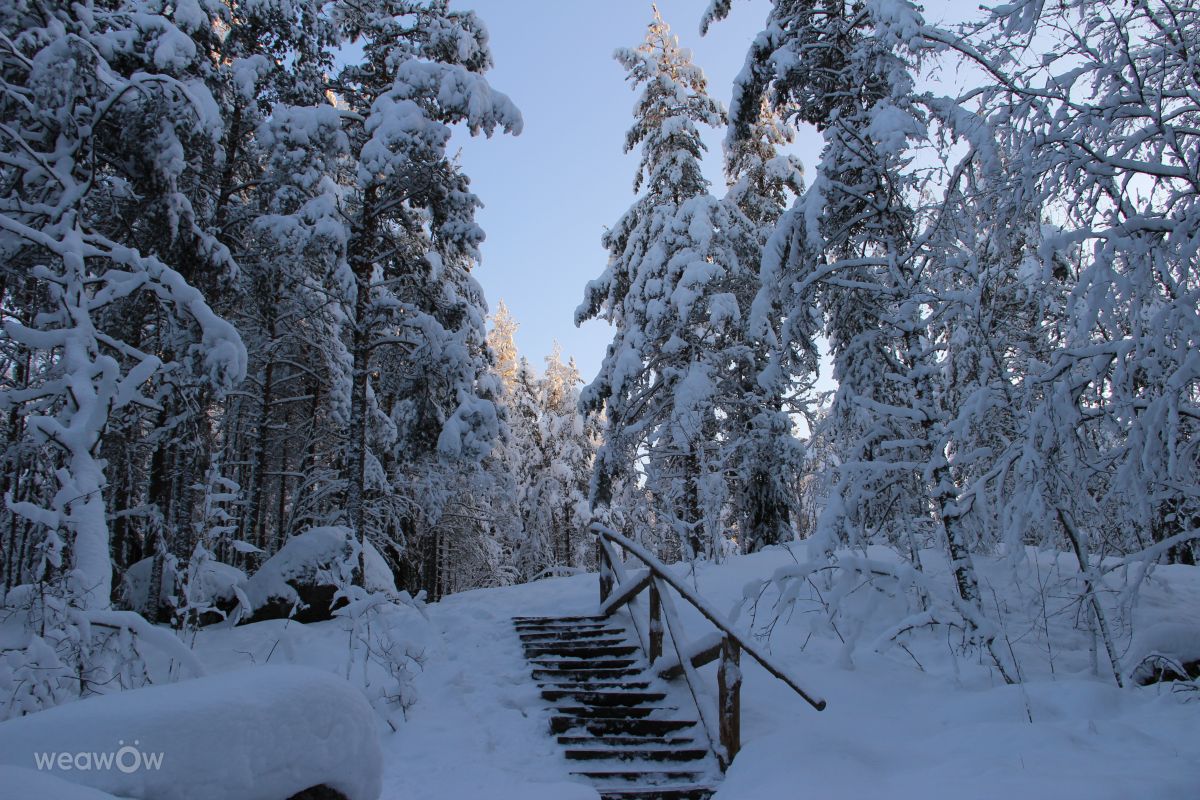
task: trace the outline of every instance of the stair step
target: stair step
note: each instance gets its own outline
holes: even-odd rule
[[[533,633],[540,632],[547,633],[585,631],[590,631],[613,627],[613,621],[605,619],[600,619],[592,621],[564,622],[560,621],[514,621],[514,626],[519,633]]]
[[[663,735],[645,735],[641,736],[631,735],[591,735],[581,736],[561,735],[557,737],[557,742],[565,747],[590,746],[606,746],[618,749],[622,747],[637,746],[691,747],[697,745],[694,738],[685,736],[675,737]]]
[[[593,678],[609,680],[632,676],[643,676],[642,671],[625,667],[616,668],[588,669],[569,668],[565,669],[535,668],[532,673],[535,680],[556,679],[574,682],[586,682]]]
[[[623,639],[627,635],[624,630],[612,628],[596,628],[583,630],[569,629],[557,631],[550,631],[536,630],[519,632],[518,635],[524,642],[539,641],[543,639],[566,641],[586,641],[600,638],[617,637]]]
[[[714,795],[714,789],[709,786],[701,784],[651,787],[616,787],[604,788],[599,790],[601,800],[708,800]]]
[[[709,753],[708,749],[694,748],[685,749],[677,747],[664,746],[614,748],[599,747],[587,747],[569,748],[565,750],[566,758],[574,760],[603,760],[626,761],[638,760],[653,761],[690,761],[704,759]]]
[[[596,706],[628,706],[646,703],[658,702],[664,700],[666,695],[660,692],[616,691],[597,691],[593,689],[574,690],[550,689],[543,689],[541,693],[544,698],[549,701],[557,701],[568,698],[585,705]]]
[[[539,688],[546,690],[567,692],[574,691],[642,691],[648,689],[652,684],[648,681],[632,681],[598,680],[596,681],[574,682],[554,682],[538,683]]]
[[[615,658],[603,659],[556,658],[539,657],[528,659],[532,663],[544,668],[554,668],[565,671],[573,671],[585,669],[623,669],[631,667],[638,662],[633,659],[621,659]]]
[[[623,781],[634,782],[644,786],[654,786],[676,781],[697,784],[705,777],[705,773],[691,770],[674,770],[670,769],[654,770],[634,770],[585,770],[571,771],[573,775],[583,776],[598,782],[603,782],[611,786],[610,782]]]
[[[631,718],[635,719],[648,718],[657,712],[668,711],[677,711],[677,708],[656,706],[643,707],[635,706],[585,706],[558,706],[555,710],[560,714],[566,716],[597,718]]]
[[[525,645],[525,653],[527,658],[534,659],[549,656],[593,660],[597,659],[628,656],[635,653],[640,649],[635,645],[627,644],[619,641],[615,644],[590,644],[582,646],[564,645]]]
[[[517,616],[512,618],[514,623],[553,623],[557,624],[562,623],[604,621],[609,620],[609,617],[604,615],[583,615],[581,616]]]
[[[695,725],[695,721],[690,720],[633,718],[627,717],[582,717],[562,715],[552,717],[550,722],[552,733],[562,734],[575,729],[582,729],[599,736],[612,734],[627,735],[660,735],[689,728]]]

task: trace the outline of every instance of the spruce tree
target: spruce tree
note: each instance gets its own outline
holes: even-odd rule
[[[603,409],[608,423],[607,438],[597,457],[592,495],[594,507],[611,505],[614,481],[632,476],[636,463],[644,458],[647,484],[655,503],[654,516],[664,533],[675,538],[686,556],[694,558],[719,552],[727,491],[716,436],[720,364],[712,359],[722,348],[714,340],[741,321],[736,299],[720,285],[741,269],[733,246],[721,233],[730,228],[727,209],[711,196],[699,163],[704,147],[696,124],[719,125],[725,120],[720,104],[708,96],[705,77],[656,11],[644,42],[638,49],[619,49],[615,57],[627,69],[627,80],[641,91],[626,140],[626,151],[640,147],[641,157],[633,189],[643,194],[602,239],[610,260],[602,276],[588,284],[583,304],[576,310],[576,323],[599,316],[617,328],[598,376],[582,393],[584,408],[596,414]]]

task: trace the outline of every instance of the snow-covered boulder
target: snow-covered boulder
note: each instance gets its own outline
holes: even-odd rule
[[[236,567],[214,560],[208,560],[203,565],[197,577],[202,585],[197,590],[216,607],[227,613],[237,605],[236,589],[246,580],[246,574]],[[129,608],[145,615],[149,605],[150,589],[154,558],[148,557],[133,564],[125,571],[121,588],[123,600]],[[160,608],[171,613],[169,601],[176,594],[175,575],[172,570],[163,570],[159,596]],[[221,615],[214,613],[201,622],[207,624],[218,621]],[[166,622],[170,619],[159,619],[158,622]]]
[[[312,787],[325,786],[352,800],[377,800],[381,791],[382,758],[374,713],[359,690],[328,672],[297,666],[262,666],[183,682],[97,696],[0,723],[0,763],[126,798],[150,800],[283,800]],[[7,774],[37,782],[26,773],[0,772],[0,785],[8,797]],[[11,797],[76,797],[50,790]],[[100,800],[98,795],[79,793],[79,800]]]
[[[244,584],[244,593],[250,605],[247,621],[292,617],[303,623],[330,619],[337,587],[350,585],[353,570],[358,563],[359,541],[349,528],[337,526],[311,528],[289,539],[280,550],[263,564]],[[365,556],[365,582],[367,591],[397,593],[394,580],[386,561],[368,541]]]

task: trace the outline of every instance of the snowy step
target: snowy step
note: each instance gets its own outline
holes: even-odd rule
[[[675,782],[683,782],[695,785],[705,778],[705,773],[699,771],[663,769],[661,770],[590,770],[572,771],[572,774],[586,777],[602,785],[611,786],[616,782],[625,781],[635,783],[641,786],[653,786]]]
[[[519,635],[557,635],[583,633],[606,632],[612,628],[611,624],[599,623],[589,623],[585,624],[557,625],[527,624],[519,624],[513,625]]]
[[[578,717],[601,718],[650,718],[657,712],[678,710],[678,708],[654,706],[645,707],[637,706],[586,706],[560,706],[555,709],[561,714]]]
[[[589,614],[582,616],[514,616],[511,621],[518,622],[607,622],[612,620],[603,614]]]
[[[531,629],[517,633],[523,642],[528,642],[545,640],[556,641],[565,641],[586,640],[599,638],[616,637],[624,639],[626,632],[621,629],[605,627],[579,630],[573,629],[555,630]]]
[[[539,657],[529,660],[534,664],[544,669],[549,668],[557,669],[561,671],[576,671],[588,669],[596,670],[605,669],[625,669],[637,664],[634,659],[608,659],[604,660],[594,659],[564,658],[553,658]]]
[[[517,617],[512,619],[515,626],[522,627],[540,627],[567,628],[578,626],[586,627],[612,624],[612,620],[604,616],[579,616],[575,617]]]
[[[714,795],[714,789],[704,784],[651,787],[610,787],[599,790],[601,800],[708,800]]]
[[[666,694],[659,692],[618,691],[597,691],[593,689],[575,690],[545,689],[541,693],[544,698],[550,701],[557,701],[569,698],[581,704],[592,706],[628,706],[658,702],[666,698]]]
[[[574,691],[642,691],[648,689],[652,684],[648,681],[593,680],[582,682],[544,682],[538,684],[539,688],[546,690],[567,692]]]
[[[566,735],[559,735],[556,741],[565,747],[580,747],[585,746],[608,747],[615,750],[627,747],[650,747],[659,746],[668,747],[693,748],[697,743],[693,737],[685,736],[649,735],[605,735],[601,736],[591,735],[578,736]]]
[[[615,748],[602,746],[569,748],[565,750],[566,758],[574,760],[603,760],[626,761],[636,760],[659,761],[686,761],[699,760],[708,756],[709,750],[701,748],[686,748],[657,745],[656,746]]]
[[[557,644],[549,645],[525,645],[525,651],[527,658],[535,658],[547,656],[555,656],[566,658],[594,659],[599,658],[629,656],[638,651],[639,647],[618,641],[616,643],[608,644],[564,645]]]
[[[621,717],[581,717],[565,716],[553,716],[550,721],[552,733],[563,733],[577,729],[586,730],[596,735],[619,734],[660,735],[692,727],[697,723],[693,720]]]
[[[533,676],[535,680],[560,680],[566,682],[587,682],[593,679],[598,680],[609,680],[644,675],[641,671],[627,667],[592,669],[584,668],[557,669],[537,668],[533,669]]]

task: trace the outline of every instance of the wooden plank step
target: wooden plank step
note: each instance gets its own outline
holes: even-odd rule
[[[534,619],[520,620],[514,620],[513,625],[521,632],[548,631],[591,630],[607,627],[614,627],[613,619],[601,618],[574,620],[554,619],[538,620]]]
[[[562,681],[587,682],[593,679],[602,679],[609,680],[632,676],[643,676],[641,671],[627,667],[617,667],[619,668],[581,669],[577,668],[559,669],[535,668],[532,673],[535,680],[557,679]]]
[[[585,645],[559,644],[537,645],[525,645],[526,658],[535,659],[547,656],[556,656],[564,658],[577,658],[591,660],[596,659],[629,656],[637,652],[639,648],[635,645],[628,644],[618,639],[618,643],[610,644],[589,643]]]
[[[597,691],[593,688],[580,690],[544,689],[541,693],[546,700],[557,701],[569,698],[581,704],[593,706],[628,706],[663,701],[667,694],[660,692],[618,691]]]
[[[592,780],[611,786],[610,782],[625,781],[636,783],[641,786],[652,786],[664,784],[671,782],[683,782],[691,784],[698,784],[706,777],[704,772],[698,771],[678,769],[644,770],[628,769],[630,770],[573,770],[571,774],[586,777]]]
[[[623,690],[634,691],[640,691],[648,689],[652,684],[648,681],[593,680],[582,682],[544,682],[538,684],[539,688],[554,691],[619,691]]]
[[[548,658],[540,657],[528,660],[542,669],[554,669],[571,672],[580,670],[623,669],[631,667],[637,663],[634,659],[606,659]]]
[[[574,729],[582,729],[598,736],[615,734],[620,735],[660,735],[690,728],[696,724],[694,720],[600,717],[581,717],[561,715],[551,717],[550,724],[552,733],[563,734]]]
[[[689,747],[696,745],[696,741],[693,737],[685,736],[651,735],[587,735],[583,736],[561,735],[557,737],[557,742],[565,747],[588,746],[607,746],[615,748],[631,746],[652,746]]]
[[[603,614],[585,614],[580,616],[514,616],[511,621],[518,622],[548,622],[603,622],[609,619]]]
[[[593,718],[649,718],[657,712],[678,711],[676,707],[648,706],[585,706],[558,706],[554,710],[562,715]]]
[[[716,791],[712,787],[703,784],[651,787],[612,787],[599,789],[601,800],[709,800]]]
[[[660,745],[656,746],[616,748],[598,746],[567,748],[564,755],[571,760],[603,760],[626,761],[640,760],[649,761],[690,761],[703,759],[709,755],[709,750],[701,748],[684,748]]]
[[[605,638],[619,638],[623,640],[627,640],[627,635],[624,630],[608,628],[597,628],[588,630],[536,631],[518,633],[519,638],[524,642],[533,643],[543,641],[584,641]]]
[[[584,639],[566,639],[557,636],[551,637],[540,637],[532,639],[522,637],[520,645],[527,649],[532,648],[610,648],[615,645],[626,645],[633,644],[623,633],[618,636],[595,637]]]

